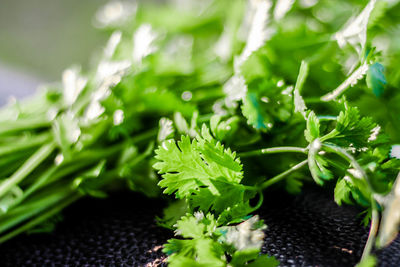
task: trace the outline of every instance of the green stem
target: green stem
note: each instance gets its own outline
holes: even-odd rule
[[[339,132],[335,129],[332,130],[332,131],[325,135],[319,138],[320,142],[323,142],[327,140],[338,136]]]
[[[289,152],[300,153],[307,154],[307,150],[306,148],[294,147],[286,146],[288,147],[282,146],[284,147],[278,147],[266,148],[255,150],[252,151],[239,153],[238,156],[242,158],[244,157],[248,157],[261,155],[268,154],[282,153]]]
[[[370,230],[369,234],[362,256],[361,261],[367,258],[370,254],[375,241],[376,236],[379,223],[379,214],[377,205],[375,200],[373,196],[374,191],[371,182],[368,177],[366,173],[353,156],[344,149],[336,146],[327,144],[323,144],[324,147],[340,156],[345,159],[360,173],[361,177],[363,177],[367,184],[370,195],[372,214]]]
[[[43,174],[30,186],[26,189],[22,195],[14,200],[8,207],[8,209],[9,209],[17,205],[39,189],[41,187],[55,174],[59,167],[60,166],[54,166],[49,169]]]
[[[73,194],[64,200],[63,202],[47,211],[25,224],[12,231],[7,234],[0,237],[0,244],[28,230],[44,221],[59,212],[66,207],[80,198],[82,196],[79,194]]]
[[[285,177],[301,168],[307,164],[308,160],[305,160],[295,165],[289,169],[281,173],[266,181],[258,186],[259,189],[264,190],[274,184],[284,179]]]
[[[146,141],[149,139],[154,138],[157,136],[158,132],[158,127],[156,127],[136,135],[130,139],[128,141],[135,144],[138,143],[145,141]]]
[[[307,97],[309,98],[304,98],[305,103],[308,104],[312,104],[324,102],[319,98],[321,97]]]
[[[23,151],[19,151],[12,154],[8,155],[5,157],[0,157],[0,177],[4,178],[12,175],[26,160],[28,158],[35,152],[35,148],[34,148]]]
[[[343,158],[349,162],[360,174],[365,180],[367,184],[371,194],[373,193],[373,188],[371,183],[367,175],[364,170],[359,164],[353,156],[344,149],[340,147],[334,145],[326,144],[322,144],[323,147],[325,147],[327,151],[330,151],[335,153]]]
[[[7,134],[11,132],[24,131],[40,128],[50,127],[51,126],[51,122],[46,118],[42,118],[38,117],[40,118],[19,119],[14,121],[6,121],[0,122],[0,135]]]
[[[29,137],[28,138],[24,137],[19,140],[15,140],[15,143],[4,145],[0,147],[0,156],[4,156],[5,155],[14,153],[23,150],[29,149],[37,146],[42,145],[47,142],[51,139],[51,135],[47,133],[43,134],[37,136]]]
[[[24,221],[29,219],[40,213],[45,211],[52,206],[61,201],[66,197],[72,193],[72,189],[68,187],[70,183],[66,185],[62,184],[57,190],[48,190],[44,196],[36,199],[31,200],[23,205],[16,207],[0,217],[0,233],[3,233],[8,230]]]
[[[21,181],[28,175],[48,157],[52,153],[55,148],[55,143],[52,143],[44,145],[24,163],[14,174],[3,182],[0,186],[0,197],[4,196],[12,187],[16,185]]]
[[[259,196],[259,199],[256,206],[252,208],[252,210],[248,213],[251,213],[259,209],[263,203],[264,197],[262,191],[263,190],[259,190],[258,192]]]
[[[337,116],[327,115],[321,115],[317,116],[320,121],[329,121],[336,120],[337,118]]]
[[[367,63],[363,63],[344,81],[334,90],[331,92],[321,97],[321,100],[325,102],[331,101],[337,98],[349,88],[353,85],[352,84],[358,80],[360,76],[363,76],[368,68],[368,64]]]
[[[372,197],[371,201],[372,209],[371,220],[371,224],[369,233],[367,241],[365,246],[363,252],[360,262],[361,262],[367,258],[370,254],[373,247],[378,229],[379,223],[379,213],[374,199]]]
[[[137,144],[155,137],[157,133],[156,129],[152,129],[142,133],[124,142],[117,144],[105,149],[101,149],[81,152],[76,155],[73,159],[63,162],[60,166],[54,167],[54,171],[49,171],[42,175],[37,182],[33,185],[26,191],[24,195],[27,193],[31,194],[34,191],[54,181],[62,178],[68,175],[70,175],[97,162],[102,159],[110,157],[118,153],[129,144]]]

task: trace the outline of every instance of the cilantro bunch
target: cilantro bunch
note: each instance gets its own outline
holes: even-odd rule
[[[280,264],[275,258],[260,254],[266,226],[255,213],[263,203],[263,195],[271,187],[283,187],[290,193],[301,193],[303,183],[315,183],[330,190],[336,202],[358,205],[364,209],[364,223],[370,226],[370,233],[359,266],[372,266],[377,264],[371,249],[387,245],[396,236],[400,219],[397,212],[399,199],[397,176],[400,170],[399,135],[399,93],[400,77],[395,58],[400,52],[397,40],[400,5],[397,1],[328,1],[246,0],[170,1],[162,6],[145,3],[111,1],[96,14],[96,26],[110,33],[110,39],[102,51],[98,51],[92,68],[83,72],[77,65],[68,69],[62,74],[62,82],[45,86],[34,98],[11,103],[0,112],[0,243],[25,231],[50,231],[59,217],[55,216],[65,207],[84,196],[105,197],[110,192],[128,187],[152,197],[163,197],[169,204],[158,224],[175,231],[176,238],[169,240],[164,249],[170,266],[275,266]]]

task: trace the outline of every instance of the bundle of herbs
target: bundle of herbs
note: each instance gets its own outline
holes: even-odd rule
[[[95,65],[86,72],[75,66],[64,71],[61,83],[44,86],[35,97],[11,103],[0,110],[0,242],[4,242],[23,232],[48,230],[55,217],[63,208],[85,196],[106,197],[108,192],[128,187],[151,197],[163,197],[169,204],[158,224],[175,231],[176,237],[163,246],[170,266],[275,266],[279,263],[275,258],[260,254],[265,225],[256,214],[263,201],[263,196],[271,186],[284,187],[290,193],[300,193],[304,183],[316,183],[327,188],[334,188],[332,195],[337,203],[355,204],[363,208],[364,223],[370,226],[370,233],[359,266],[372,266],[377,263],[370,250],[388,245],[398,235],[399,183],[395,181],[400,168],[400,138],[398,134],[400,127],[400,72],[395,59],[400,53],[400,6],[399,1],[351,1],[237,0],[175,1],[162,4],[111,1],[96,14],[96,26],[110,32],[110,38],[104,49],[96,54]]]

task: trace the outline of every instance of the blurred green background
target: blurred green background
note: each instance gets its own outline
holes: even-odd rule
[[[106,39],[106,35],[93,27],[92,21],[97,9],[107,2],[106,0],[33,0],[26,1],[11,0],[0,0],[0,64],[2,68],[16,72],[34,76],[44,81],[60,80],[62,70],[75,63],[82,64],[84,68],[89,61],[94,49],[102,46]]]

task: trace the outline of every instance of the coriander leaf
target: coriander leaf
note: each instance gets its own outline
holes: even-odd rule
[[[222,249],[220,244],[212,239],[208,239],[202,238],[203,239],[198,239],[196,243],[197,254],[195,258],[197,262],[202,263],[202,262],[210,264],[207,266],[225,266],[225,261]]]
[[[367,84],[368,88],[372,89],[373,93],[378,97],[382,95],[384,91],[384,87],[387,83],[384,73],[384,68],[380,63],[376,62],[370,66],[367,72],[366,79]]]
[[[242,76],[247,83],[259,78],[267,78],[271,76],[269,62],[267,52],[267,47],[263,46],[258,49],[251,54],[243,63],[240,67],[240,72]]]
[[[168,194],[176,193],[176,198],[183,198],[189,196],[194,190],[198,190],[199,186],[205,185],[204,181],[208,181],[209,176],[206,172],[202,170],[203,164],[201,157],[195,150],[196,143],[192,146],[190,138],[186,136],[182,136],[181,140],[176,144],[174,140],[170,140],[164,141],[160,147],[155,151],[158,162],[153,166],[163,177],[159,184],[161,187],[166,188],[163,193]]]
[[[212,240],[208,238],[199,238],[197,239],[191,239],[185,240],[171,239],[164,246],[163,252],[169,255],[168,260],[169,266],[176,267],[196,266],[201,267],[213,266],[220,267],[226,266],[225,262],[223,259],[223,252],[221,247],[219,243]]]
[[[163,252],[167,254],[168,255],[172,255],[172,254],[185,251],[186,252],[188,252],[184,254],[192,254],[193,246],[194,244],[192,240],[169,239],[167,244],[164,245]]]
[[[327,135],[329,140],[337,145],[342,146],[348,147],[353,146],[356,148],[361,148],[370,146],[369,141],[371,135],[376,125],[370,117],[362,117],[360,116],[358,108],[351,106],[345,102],[344,105],[344,111],[341,111],[337,119],[336,127],[334,131]]]
[[[292,97],[293,86],[285,87],[281,85],[279,81],[268,79],[256,79],[248,84],[248,91],[245,98],[243,99],[242,112],[249,125],[258,130],[266,132],[270,131],[273,126],[277,123],[286,122],[291,118],[293,110],[293,95]]]
[[[174,254],[170,256],[169,255],[168,260],[169,266],[174,267],[185,267],[189,266],[198,267],[208,267],[210,266],[209,263],[200,263],[194,259],[191,258],[180,254],[178,255],[174,255]],[[177,239],[172,239],[175,240]]]
[[[225,120],[222,119],[224,118],[220,115],[213,115],[210,120],[210,126],[212,133],[218,141],[225,141],[228,143],[234,140],[236,132],[239,129],[240,119],[238,116],[233,116]]]
[[[188,206],[185,200],[179,200],[173,202],[166,207],[163,211],[163,217],[161,218],[157,217],[157,224],[164,227],[172,229],[178,220],[188,212]]]
[[[229,208],[231,208],[240,203],[244,203],[249,200],[249,196],[253,197],[254,195],[246,196],[245,192],[246,190],[244,186],[240,184],[229,182],[225,180],[221,179],[216,180],[212,179],[211,182],[216,191],[217,192],[212,192],[211,188],[200,188],[200,190],[195,192],[189,199],[192,206],[197,207],[204,211],[213,210],[216,214],[220,214]],[[243,211],[248,211],[250,207],[245,208],[243,207]],[[237,218],[231,217],[232,220]]]
[[[187,214],[177,221],[175,227],[177,228],[175,232],[177,236],[178,234],[186,238],[200,238],[206,235],[211,235],[215,230],[217,226],[217,223],[213,215],[209,213],[205,216],[204,216],[203,212],[195,212],[194,215]]]
[[[243,115],[247,118],[248,124],[252,125],[255,129],[263,131],[267,131],[272,128],[273,124],[273,121],[271,117],[262,109],[261,104],[258,99],[258,97],[256,93],[248,93],[244,99],[243,101],[242,110]]]
[[[311,142],[320,137],[320,132],[319,128],[320,128],[319,120],[313,111],[311,111],[308,116],[307,121],[307,127],[304,133],[306,140],[311,143]]]
[[[231,266],[237,267],[246,266],[246,263],[253,260],[257,258],[259,254],[259,249],[247,249],[245,250],[238,250],[233,254],[232,259],[230,263]]]
[[[154,112],[158,112],[164,114],[175,112],[181,112],[184,116],[191,116],[196,109],[192,104],[184,102],[170,90],[161,90],[157,89],[155,90],[148,90],[143,92],[141,96],[139,101],[138,101],[136,109],[140,112],[145,112],[149,113]]]
[[[347,183],[345,178],[342,178],[337,181],[334,191],[334,199],[337,204],[340,205],[343,203],[351,204],[352,203],[350,199],[351,191],[351,187],[349,187],[348,183]]]
[[[367,145],[370,136],[372,131],[376,125],[370,117],[364,117],[360,118],[359,112],[357,108],[355,107],[346,106],[345,111],[340,113],[337,120],[336,130],[340,133],[340,137],[344,139],[341,143],[353,144],[356,147],[361,147]]]
[[[299,194],[301,191],[303,185],[304,175],[302,174],[298,174],[296,175],[292,175],[288,176],[285,180],[285,188],[289,193],[294,194]]]
[[[164,193],[169,194],[176,192],[176,198],[182,198],[187,197],[204,186],[209,186],[213,193],[217,193],[210,179],[218,179],[222,177],[230,182],[239,183],[243,177],[241,161],[236,157],[236,154],[229,149],[225,149],[223,145],[213,140],[206,140],[199,136],[196,140],[191,141],[188,136],[182,136],[181,140],[176,143],[172,140],[164,141],[156,151],[155,157],[158,161],[154,166],[163,177],[159,184],[161,187],[165,188]]]
[[[248,249],[244,250],[241,250],[237,251],[233,254],[232,259],[230,263],[231,266],[236,267],[252,266],[253,267],[275,267],[279,265],[279,261],[276,260],[276,258],[268,256],[269,255],[260,255],[259,250],[257,249]]]
[[[249,218],[248,214],[254,211],[254,208],[250,206],[250,205],[249,201],[243,201],[245,202],[240,202],[229,207],[223,211],[220,215],[218,219],[218,223],[219,225],[223,225],[233,223],[238,223],[243,221],[244,220]]]
[[[226,266],[225,262],[222,248],[220,244],[212,239],[202,237],[204,238],[188,239],[184,240],[172,239],[168,240],[168,243],[164,245],[163,252],[169,255],[168,260],[169,266],[179,266],[183,267],[190,266],[199,266],[203,267],[210,266]]]
[[[261,255],[254,261],[248,264],[247,266],[252,267],[275,267],[279,265],[280,263],[275,257],[266,255]]]

